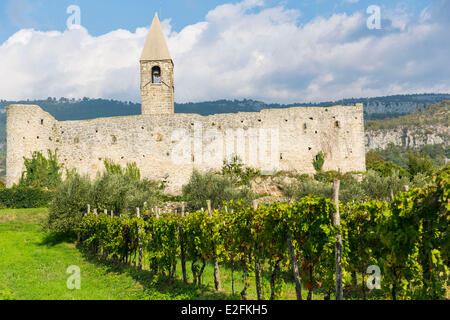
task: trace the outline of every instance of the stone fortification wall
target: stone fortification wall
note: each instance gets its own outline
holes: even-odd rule
[[[325,108],[307,107],[265,110],[255,113],[222,114],[203,116],[193,114],[145,115],[96,119],[84,121],[57,121],[37,106],[9,106],[7,113],[7,154],[7,185],[17,182],[23,169],[23,156],[30,156],[33,150],[58,149],[59,160],[69,168],[77,168],[79,172],[95,177],[98,170],[103,170],[103,160],[109,158],[123,165],[135,161],[144,177],[166,180],[168,187],[168,192],[179,193],[182,185],[187,182],[194,168],[204,170],[221,168],[223,161],[236,154],[247,164],[269,173],[278,170],[295,170],[301,173],[314,173],[312,159],[322,150],[325,154],[324,170],[365,171],[365,148],[362,105],[352,106],[337,106]]]
[[[7,135],[7,157],[6,161],[7,179],[7,186],[9,187],[18,182],[24,169],[24,164],[23,157],[31,158],[33,151],[39,151],[47,156],[47,149],[54,150],[55,146],[56,126],[57,121],[49,114],[43,111],[39,106],[31,105],[13,105],[7,107],[7,121],[6,125]]]

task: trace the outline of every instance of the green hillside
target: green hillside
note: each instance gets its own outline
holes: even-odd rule
[[[368,120],[366,123],[366,130],[391,129],[405,126],[410,128],[415,127],[438,126],[443,126],[450,127],[450,100],[446,100],[432,105],[424,109],[420,108],[409,114],[398,117],[379,120]]]

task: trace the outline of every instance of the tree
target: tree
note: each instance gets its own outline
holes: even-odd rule
[[[25,171],[23,172],[19,182],[20,186],[40,188],[51,190],[55,189],[62,181],[62,173],[61,175],[62,165],[58,164],[57,155],[57,149],[54,153],[50,150],[47,150],[48,158],[44,157],[41,152],[34,152],[31,158],[24,158]]]
[[[188,183],[182,187],[184,197],[185,196],[190,205],[195,209],[199,209],[205,206],[207,200],[211,200],[212,207],[215,208],[222,206],[223,202],[227,201],[244,199],[248,201],[252,200],[254,196],[251,190],[245,186],[239,186],[235,179],[229,176],[225,176],[210,172],[201,173],[195,169]]]
[[[408,165],[407,163],[409,173],[413,176],[414,176],[419,173],[422,173],[427,175],[432,176],[434,171],[434,167],[432,162],[429,156],[423,156],[419,154],[415,154],[414,152],[410,151],[409,150],[408,157]]]

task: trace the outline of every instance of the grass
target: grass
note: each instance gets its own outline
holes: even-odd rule
[[[4,294],[16,299],[47,299],[51,300],[56,299],[72,300],[87,299],[138,299],[147,298],[148,294],[139,283],[127,275],[111,272],[106,268],[86,261],[75,247],[74,243],[62,241],[56,243],[49,241],[47,235],[41,231],[40,222],[46,217],[47,209],[31,209],[26,210],[0,210],[0,289]],[[67,290],[66,281],[70,275],[66,273],[66,269],[73,264],[81,268],[81,290]]]
[[[111,261],[84,254],[77,249],[74,241],[43,232],[41,225],[47,214],[47,209],[23,209],[19,210],[0,210],[0,299],[39,300],[180,300],[240,299],[239,293],[243,288],[242,272],[234,271],[234,295],[232,288],[232,273],[230,268],[220,266],[222,290],[217,293],[214,289],[214,269],[212,264],[207,264],[203,277],[203,288],[201,289],[192,285],[192,276],[190,272],[190,263],[187,264],[188,284],[182,283],[181,264],[178,264],[175,280],[171,282],[166,278],[153,275],[146,267],[148,263],[144,255],[144,269],[140,271],[134,266],[115,264]],[[67,268],[74,265],[81,269],[81,290],[69,290],[66,283],[70,274],[66,273]],[[295,288],[287,268],[284,274],[285,281],[280,299],[295,299]],[[269,274],[265,273],[262,278],[263,296],[268,300],[270,293]],[[248,299],[256,299],[256,292],[254,278],[250,278],[250,286],[247,292]],[[323,299],[323,295],[319,293],[313,295],[313,299]],[[307,291],[303,289],[304,299],[306,299]],[[349,298],[354,297],[354,293],[350,293]]]

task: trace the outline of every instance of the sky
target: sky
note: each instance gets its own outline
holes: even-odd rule
[[[230,1],[208,0],[68,0],[0,0],[0,99],[8,100],[58,98],[103,98],[139,102],[139,59],[154,13],[158,11],[175,66],[175,101],[180,102],[192,102],[223,99],[251,99],[279,103],[314,102],[356,97],[368,97],[415,93],[450,93],[450,0],[283,0],[242,0]],[[67,12],[68,6],[79,6],[81,27],[68,29],[67,22],[73,14]],[[367,10],[376,5],[379,9],[380,25],[373,28],[373,11]]]

